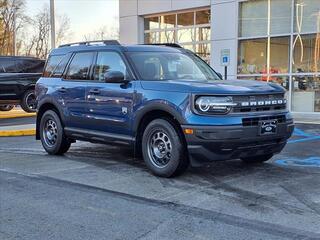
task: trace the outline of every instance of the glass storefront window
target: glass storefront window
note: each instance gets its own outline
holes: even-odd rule
[[[320,112],[320,76],[306,76],[300,75],[298,76],[293,76],[292,79],[292,86],[293,90],[292,97],[292,110],[298,112]]]
[[[210,49],[211,31],[210,18],[211,16],[210,9],[205,9],[201,10],[197,9],[192,11],[170,14],[161,15],[157,16],[145,17],[144,41],[146,44],[159,43],[179,43],[185,48],[198,53],[205,61],[209,62],[210,58]]]
[[[320,35],[313,34],[311,35],[296,35],[292,38],[294,39],[293,46],[293,72],[299,73],[308,72],[319,72],[320,70]]]
[[[193,26],[194,24],[194,12],[186,12],[188,13],[183,13],[177,14],[177,23],[179,27],[186,26]]]
[[[289,63],[289,53],[290,37],[276,37],[270,39],[270,66],[269,73],[271,74],[288,73]]]
[[[266,72],[267,64],[267,39],[252,39],[250,40],[244,40],[240,41],[238,49],[238,74],[253,74],[264,73],[265,70]]]
[[[160,27],[161,29],[174,28],[176,24],[176,15],[165,15],[160,17]]]
[[[200,11],[197,11],[196,14],[196,23],[197,25],[204,24],[209,24],[211,21],[211,15],[210,10],[204,10]]]
[[[174,43],[175,41],[175,35],[173,30],[171,31],[164,31],[160,32],[160,43]]]
[[[210,62],[210,51],[211,53],[210,46],[212,46],[208,43],[209,44],[203,44],[199,43],[201,44],[196,44],[195,47],[195,53],[198,55],[208,63]]]
[[[191,42],[195,41],[194,33],[194,29],[192,28],[185,28],[181,29],[178,29],[178,33],[177,31],[178,37],[178,42],[181,43]]]
[[[150,33],[145,33],[144,41],[146,44],[159,43],[159,32],[148,32]]]
[[[211,31],[211,30],[209,26],[207,27],[200,27],[195,29],[196,33],[196,41],[210,41]]]
[[[144,29],[147,30],[158,29],[159,27],[159,17],[148,17],[150,18],[145,18],[144,21]]]
[[[296,33],[311,32],[315,32],[319,31],[320,23],[320,4],[319,0],[295,0],[295,7],[294,26],[294,30]]]
[[[241,2],[240,6],[239,15],[239,33],[240,37],[261,36],[267,35],[268,21],[268,1],[264,0],[254,0],[256,1],[251,1]]]
[[[273,34],[279,34],[290,33],[291,31],[291,4],[292,0],[273,0],[271,1],[270,2],[270,33]]]

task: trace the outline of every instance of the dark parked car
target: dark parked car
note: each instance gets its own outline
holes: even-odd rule
[[[287,109],[284,88],[274,83],[240,80],[224,80],[207,64],[199,57],[193,53],[176,45],[165,46],[133,45],[124,46],[116,42],[105,42],[100,44],[87,42],[62,46],[51,51],[44,73],[37,83],[36,88],[38,106],[36,138],[40,139],[45,150],[50,154],[62,154],[69,150],[70,144],[78,140],[130,145],[135,149],[135,153],[141,153],[148,168],[158,176],[170,177],[181,173],[186,170],[189,164],[198,165],[206,162],[233,159],[240,159],[248,163],[264,162],[283,149],[294,128],[292,116]]]
[[[23,110],[27,112],[36,112],[36,100],[34,92],[35,84],[42,74],[45,62],[45,61],[37,58],[29,57],[7,56],[0,56],[0,111],[8,111],[12,109],[14,105],[20,104]]]

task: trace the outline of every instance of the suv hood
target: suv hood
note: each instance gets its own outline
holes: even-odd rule
[[[177,92],[197,93],[210,94],[245,94],[280,93],[284,93],[285,89],[277,84],[273,83],[269,83],[260,81],[250,80],[215,80],[211,81],[187,80],[161,80],[159,81],[141,81],[142,87],[147,90]]]

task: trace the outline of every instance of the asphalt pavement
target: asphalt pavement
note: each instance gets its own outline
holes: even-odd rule
[[[45,153],[40,143],[32,137],[0,137],[0,239],[145,239],[320,239],[320,125],[297,124],[295,133],[284,150],[267,163],[249,166],[237,160],[218,162],[198,168],[191,168],[182,176],[170,179],[159,178],[152,175],[146,168],[141,159],[133,159],[131,150],[126,148],[82,142],[75,143],[65,156],[50,156]]]

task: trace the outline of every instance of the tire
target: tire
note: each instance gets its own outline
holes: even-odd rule
[[[67,152],[69,149],[71,145],[70,141],[66,138],[61,121],[57,113],[51,110],[49,110],[45,112],[41,118],[40,125],[40,137],[42,144],[43,147],[48,154],[53,155],[61,155]]]
[[[36,98],[35,91],[32,89],[30,89],[25,92],[21,100],[21,108],[26,112],[31,113],[36,112]]]
[[[273,157],[273,154],[268,154],[266,155],[255,156],[253,157],[241,158],[242,161],[248,164],[261,163],[265,162],[269,160]]]
[[[183,138],[181,133],[177,130],[171,122],[165,119],[156,119],[149,123],[145,130],[143,134],[142,141],[142,152],[143,158],[147,166],[152,172],[154,174],[161,177],[171,177],[176,176],[185,172],[189,165],[189,161],[187,153],[186,145]]]
[[[9,111],[13,109],[14,107],[14,105],[0,105],[0,111]]]

